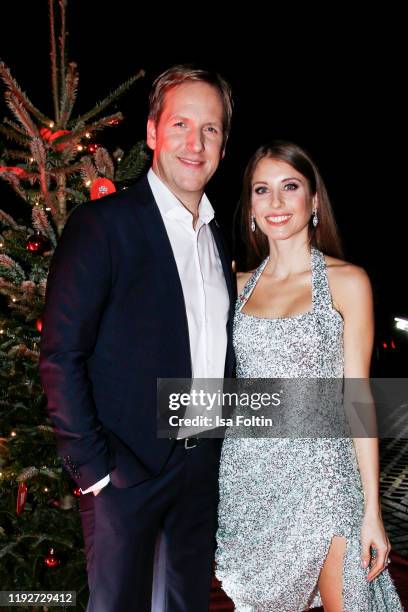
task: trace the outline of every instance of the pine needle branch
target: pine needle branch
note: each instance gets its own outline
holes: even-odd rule
[[[61,33],[59,38],[60,62],[60,75],[61,95],[61,99],[63,99],[67,96],[66,87],[65,74],[66,76],[66,49],[65,45],[66,37],[66,0],[59,0],[59,4],[61,21]],[[58,124],[61,119],[61,114],[58,119]]]
[[[34,206],[32,209],[32,217],[33,227],[48,237],[51,241],[54,247],[56,246],[56,238],[55,233],[48,218],[47,214],[45,210],[39,206]]]
[[[113,180],[114,176],[114,167],[113,162],[107,150],[103,147],[99,147],[96,151],[94,156],[95,164],[99,173],[104,176],[105,176],[109,179]]]
[[[17,194],[17,195],[23,199],[23,200],[28,201],[28,198],[26,192],[22,186],[20,181],[17,176],[11,173],[2,173],[1,178],[10,184],[10,185]]]
[[[26,140],[28,140],[27,132],[24,129],[24,128],[19,125],[7,117],[3,119],[3,122],[8,125],[14,130],[20,134],[25,137]]]
[[[104,117],[100,119],[94,123],[89,125],[82,125],[78,128],[73,131],[69,134],[63,135],[57,139],[54,140],[52,144],[56,143],[60,144],[78,140],[84,138],[87,133],[93,133],[98,131],[106,127],[111,127],[115,125],[123,119],[122,113],[118,112],[114,114]]]
[[[85,184],[90,183],[92,184],[94,180],[98,177],[97,171],[91,158],[89,157],[83,157],[81,160],[82,164],[81,165],[81,177],[84,183]]]
[[[25,145],[29,142],[29,138],[25,135],[26,136],[23,136],[16,132],[14,128],[5,127],[4,125],[0,125],[0,132],[5,135],[7,139],[15,142],[19,144],[24,146]]]
[[[23,270],[19,264],[6,254],[0,254],[0,275],[5,278],[9,280],[13,281],[17,283],[21,283],[25,278],[25,274]]]
[[[60,118],[57,125],[59,127],[65,128],[70,117],[76,100],[79,77],[76,63],[72,62],[68,65],[68,70],[66,75],[63,95],[61,102]]]
[[[20,102],[23,104],[27,111],[37,118],[38,121],[43,124],[49,124],[51,120],[38,109],[36,108],[25,93],[21,89],[16,80],[12,76],[9,69],[4,62],[0,62],[0,76],[11,94]]]
[[[30,147],[32,155],[37,164],[39,176],[40,187],[43,200],[47,207],[49,207],[56,222],[60,222],[59,216],[59,212],[48,189],[48,180],[46,166],[47,153],[43,141],[39,138],[33,138]]]
[[[30,144],[30,148],[31,154],[39,169],[43,167],[45,171],[46,160],[46,156],[47,158],[45,147],[43,141],[39,137],[33,138]]]
[[[126,156],[121,162],[116,172],[115,177],[115,182],[131,181],[135,180],[144,170],[149,156],[146,149],[146,145],[144,141],[140,141],[134,145]]]
[[[27,229],[23,226],[18,225],[11,215],[0,209],[0,222],[4,225],[13,229],[18,230],[22,230]]]
[[[25,161],[27,163],[29,163],[31,158],[30,154],[25,151],[18,150],[4,149],[3,153],[4,157],[7,157],[13,159],[17,159]]]
[[[52,169],[48,168],[48,174],[53,177],[62,176],[60,175],[68,176],[81,171],[82,167],[82,159],[81,157],[81,161],[77,162],[77,163],[70,166],[58,167],[53,167]]]
[[[53,96],[54,110],[56,121],[59,121],[59,98],[58,85],[57,62],[56,42],[55,27],[54,4],[54,0],[49,0],[49,7],[50,29],[50,42],[51,50],[50,54],[51,62],[51,72],[52,90]]]
[[[23,104],[9,92],[6,91],[5,98],[6,103],[17,119],[23,126],[30,137],[34,138],[39,136],[39,132],[37,127],[26,110]]]
[[[136,81],[145,75],[145,71],[141,69],[138,73],[123,83],[115,90],[111,93],[104,99],[95,105],[95,107],[85,114],[77,118],[69,123],[76,127],[87,122],[92,118],[98,115],[103,111],[128,90],[129,90]]]
[[[76,189],[66,187],[66,194],[72,197],[72,198],[77,204],[86,202],[89,200],[89,196],[84,194],[85,193]]]

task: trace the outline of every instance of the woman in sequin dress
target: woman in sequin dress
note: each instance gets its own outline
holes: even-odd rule
[[[217,535],[216,572],[226,593],[233,599],[237,612],[301,612],[324,604],[325,612],[402,612],[402,607],[387,568],[390,545],[384,530],[379,503],[379,473],[378,440],[374,438],[329,437],[289,438],[239,438],[227,433],[223,446],[220,469],[219,529]],[[327,193],[316,166],[305,152],[291,143],[275,142],[258,150],[250,161],[245,175],[242,203],[243,219],[253,254],[264,260],[253,273],[239,275],[234,339],[238,378],[368,378],[373,340],[372,296],[369,280],[363,270],[342,260],[340,245]]]

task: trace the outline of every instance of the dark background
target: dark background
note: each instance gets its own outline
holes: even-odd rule
[[[343,238],[347,259],[364,267],[371,277],[375,296],[379,336],[388,334],[393,316],[408,316],[408,294],[406,287],[407,214],[405,176],[399,153],[405,116],[400,102],[404,71],[399,62],[401,44],[398,26],[401,16],[370,12],[359,16],[351,7],[333,5],[314,14],[309,7],[302,10],[291,4],[284,13],[272,4],[267,8],[229,5],[229,16],[221,17],[220,8],[209,5],[170,6],[164,11],[154,3],[144,7],[122,0],[105,4],[92,0],[70,0],[67,13],[69,58],[79,64],[80,80],[77,113],[87,110],[125,79],[144,67],[147,76],[116,105],[126,114],[122,126],[104,132],[101,141],[111,149],[120,146],[126,150],[136,141],[144,138],[148,91],[155,76],[175,62],[192,62],[218,70],[231,82],[235,99],[235,114],[226,157],[207,190],[221,224],[231,233],[233,214],[239,198],[242,175],[247,161],[257,147],[272,138],[290,139],[306,148],[316,160],[326,182]],[[0,57],[7,63],[15,77],[37,106],[52,115],[50,87],[48,4],[45,0],[18,2],[0,9]],[[0,183],[0,207],[17,211],[19,206],[8,187]],[[0,117],[6,112],[2,103]]]

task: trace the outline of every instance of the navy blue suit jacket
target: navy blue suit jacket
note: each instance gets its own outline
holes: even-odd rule
[[[191,365],[188,327],[181,282],[166,230],[146,177],[132,187],[102,199],[79,206],[70,215],[56,249],[49,271],[41,341],[40,374],[57,438],[58,450],[66,468],[80,488],[86,489],[109,473],[113,484],[119,487],[132,486],[159,473],[175,444],[174,440],[156,438],[156,400],[157,378],[191,378]],[[213,219],[210,224],[220,254],[230,299],[230,311],[225,376],[230,378],[233,369],[232,320],[235,293],[230,264],[217,223]]]

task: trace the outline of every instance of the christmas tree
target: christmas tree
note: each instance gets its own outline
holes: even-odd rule
[[[67,63],[66,0],[49,0],[51,55],[51,75],[54,118],[48,117],[39,110],[22,90],[4,63],[0,63],[0,76],[5,86],[5,100],[13,118],[5,118],[0,130],[4,142],[0,160],[0,175],[27,204],[27,221],[15,220],[11,215],[0,209],[0,561],[0,584],[3,590],[75,590],[77,594],[77,609],[85,609],[87,598],[85,562],[77,499],[80,492],[64,470],[57,455],[53,429],[46,410],[46,402],[39,380],[38,367],[41,321],[49,263],[68,216],[74,207],[126,186],[142,172],[147,160],[145,142],[137,142],[126,156],[119,148],[111,154],[103,147],[91,141],[95,134],[105,128],[118,125],[122,119],[121,113],[105,114],[106,109],[130,88],[144,73],[140,71],[84,114],[73,116],[78,87],[78,72],[75,62]],[[60,35],[56,38],[55,25],[57,11],[60,19]],[[47,610],[42,605],[26,609]]]

